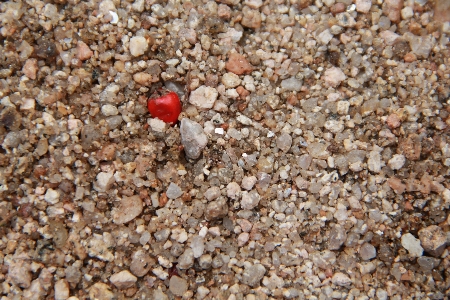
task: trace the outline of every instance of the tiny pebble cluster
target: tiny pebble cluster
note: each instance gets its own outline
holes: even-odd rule
[[[228,299],[309,299],[316,300],[339,299],[447,299],[450,293],[450,2],[446,0],[96,0],[13,0],[0,3],[0,226],[0,299]],[[147,109],[148,97],[163,88],[175,92],[181,98],[182,110],[174,127],[150,116]]]

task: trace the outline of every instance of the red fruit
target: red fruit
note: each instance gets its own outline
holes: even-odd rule
[[[167,123],[174,124],[178,121],[178,117],[181,112],[182,108],[181,103],[178,96],[175,92],[169,92],[167,94],[148,99],[147,106],[150,113],[154,118],[158,118],[163,121]]]

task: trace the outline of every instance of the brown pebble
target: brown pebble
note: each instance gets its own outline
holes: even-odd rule
[[[331,12],[334,16],[335,15],[337,14],[345,11],[345,4],[340,2],[335,4],[331,7]]]
[[[218,82],[218,75],[209,73],[209,74],[206,75],[205,82],[205,86],[213,87],[215,88],[217,86]]]
[[[413,62],[417,60],[417,58],[415,54],[411,52],[409,53],[407,53],[404,57],[405,62]]]
[[[253,117],[254,120],[259,121],[262,119],[262,114],[258,112],[254,112]]]
[[[139,192],[139,197],[143,200],[147,198],[148,198],[148,191],[145,189],[141,190]]]
[[[300,0],[298,3],[299,10],[300,9],[304,9],[311,5],[313,1],[311,0]]]
[[[293,106],[297,105],[299,102],[297,97],[298,96],[294,94],[290,94],[287,98],[287,103]]]
[[[182,201],[185,202],[189,202],[193,199],[191,199],[191,195],[189,194],[190,193],[184,192],[181,198]]]
[[[404,193],[406,189],[406,185],[402,183],[400,179],[396,177],[391,177],[391,178],[387,180],[388,185],[398,194],[402,194]]]
[[[162,193],[159,199],[159,205],[160,207],[164,207],[167,203],[168,202],[168,198],[166,194],[167,193]]]
[[[363,219],[364,217],[364,212],[362,211],[352,211],[353,216],[355,216],[355,218],[359,219]]]
[[[47,171],[47,170],[44,166],[40,165],[36,165],[34,168],[33,175],[37,178],[38,178],[39,180],[40,176],[42,176],[46,175]]]
[[[410,202],[408,201],[406,201],[405,204],[404,209],[407,211],[413,211],[414,209]]]
[[[441,23],[450,21],[450,2],[446,0],[441,0],[439,1],[435,1],[434,18],[437,22],[441,22]]]
[[[110,145],[103,146],[101,150],[99,150],[97,154],[97,158],[100,160],[105,160],[107,161],[114,160],[116,153],[116,144],[108,144]]]
[[[385,13],[386,11],[387,16],[391,21],[392,22],[396,23],[400,22],[401,18],[401,10],[403,7],[403,0],[386,0],[386,8]]]
[[[422,33],[422,29],[423,29],[421,24],[417,22],[412,20],[408,27],[409,27],[409,31],[415,35],[420,35],[421,31]]]
[[[34,59],[28,59],[25,63],[22,69],[22,71],[24,74],[24,75],[33,80],[36,79],[36,74],[38,70],[37,60],[33,58]]]
[[[411,274],[410,272],[412,271],[407,271],[406,273],[402,274],[401,279],[403,281],[410,281],[411,279]]]
[[[86,44],[82,41],[78,41],[77,46],[77,58],[82,61],[86,60],[92,57],[93,53],[93,51],[89,48],[87,44]]]
[[[241,111],[241,112],[246,109],[247,105],[246,103],[240,103],[238,106],[239,111]]]
[[[421,154],[422,148],[420,139],[418,135],[416,134],[412,134],[405,138],[401,139],[399,143],[398,150],[399,153],[404,155],[407,159],[417,161],[415,160],[419,160]]]
[[[253,68],[244,56],[240,54],[236,53],[235,53],[230,54],[230,55],[225,67],[226,67],[227,71],[231,72],[238,75],[247,74],[251,72]]]
[[[135,287],[130,287],[132,288],[128,288],[125,292],[125,294],[127,297],[131,297],[137,292],[137,288]]]
[[[245,87],[240,86],[239,85],[236,89],[237,93],[240,95],[241,99],[244,99],[251,93],[244,88]]]

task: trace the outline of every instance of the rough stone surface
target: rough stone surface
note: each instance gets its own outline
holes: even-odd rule
[[[344,227],[338,224],[336,224],[333,228],[330,233],[329,244],[329,250],[338,250],[344,243],[346,241],[347,237],[346,231]]]
[[[361,245],[360,250],[359,252],[362,260],[368,260],[372,259],[376,257],[376,248],[372,245],[369,243],[363,243],[365,244]]]
[[[118,207],[114,209],[112,214],[113,216],[114,223],[119,224],[124,224],[129,222],[141,214],[143,209],[143,203],[141,199],[138,195],[134,195],[129,197],[125,196],[120,200]]]
[[[260,27],[261,25],[261,15],[259,11],[257,10],[252,9],[248,6],[244,6],[242,10],[243,14],[243,17],[241,21],[241,24],[246,27],[255,29]]]
[[[227,186],[227,196],[232,199],[236,199],[240,196],[241,192],[241,189],[238,183],[234,182],[230,182]]]
[[[403,235],[401,239],[401,243],[404,248],[408,250],[409,254],[414,257],[418,257],[422,256],[423,252],[423,249],[420,243],[420,240],[416,238],[411,234],[407,233]]]
[[[55,291],[55,300],[63,300],[68,299],[70,295],[70,291],[68,282],[64,279],[61,279],[56,282],[54,287]]]
[[[44,200],[50,204],[55,204],[59,202],[60,198],[60,192],[56,190],[50,189],[48,189],[44,197]]]
[[[231,72],[227,72],[229,73],[225,73],[222,77],[222,82],[225,86],[227,88],[234,88],[238,86],[241,82],[239,76]]]
[[[206,208],[205,212],[205,216],[207,220],[211,220],[218,219],[222,218],[227,215],[228,209],[227,201],[223,198],[219,198],[219,199],[209,202]]]
[[[184,117],[181,122],[180,130],[181,136],[181,141],[184,147],[185,152],[188,158],[195,159],[199,158],[203,149],[207,146],[208,139],[201,126],[201,125],[196,122],[190,120]]]
[[[109,190],[115,182],[115,178],[113,173],[109,172],[99,172],[96,178],[96,183],[95,181],[94,187],[97,191],[101,192],[105,192]]]
[[[77,44],[77,56],[80,60],[84,61],[90,58],[91,58],[94,53],[89,47],[87,44],[82,41],[78,41]]]
[[[186,280],[185,279],[178,276],[172,276],[169,282],[169,288],[172,293],[177,296],[183,296],[183,295],[186,291],[188,288],[188,284]]]
[[[9,1],[0,4],[0,229],[1,299],[255,299],[328,299],[381,300],[407,298],[444,299],[448,295],[450,175],[449,43],[450,29],[450,0],[221,0],[213,1],[99,0]],[[148,102],[171,91],[178,95],[182,109],[176,121],[169,125],[149,114]],[[110,283],[110,277],[126,270],[136,278],[130,286]]]
[[[193,266],[194,262],[194,254],[192,249],[190,248],[186,248],[184,252],[178,259],[178,267],[181,269],[188,269]]]
[[[242,181],[241,186],[246,190],[250,191],[256,183],[257,182],[257,178],[254,176],[247,176],[242,179]]]
[[[130,267],[130,271],[136,276],[141,277],[147,274],[155,263],[154,259],[151,258],[149,254],[145,251],[141,249],[133,253]]]
[[[435,257],[439,257],[444,251],[447,244],[447,237],[443,230],[438,226],[432,225],[425,228],[421,229],[418,233],[421,244],[424,250],[429,254]]]
[[[32,276],[30,270],[30,265],[22,260],[18,260],[20,261],[14,261],[10,263],[8,270],[8,276],[13,283],[18,286],[24,288],[29,288],[31,284]]]
[[[22,71],[24,74],[24,75],[33,80],[36,79],[36,74],[38,70],[37,60],[35,59],[28,59],[22,69]]]
[[[139,36],[135,37],[132,37],[130,40],[130,51],[131,55],[135,56],[135,57],[143,55],[148,49],[148,43],[145,37]]]
[[[214,105],[215,101],[217,100],[218,94],[217,90],[214,88],[207,86],[202,85],[195,90],[191,92],[191,94],[189,98],[189,102],[194,105],[200,109],[211,109]]]
[[[277,138],[276,142],[277,146],[281,151],[286,152],[291,148],[292,142],[292,138],[289,134],[283,133]]]
[[[292,77],[287,79],[286,79],[281,82],[281,86],[284,90],[289,91],[294,91],[298,92],[301,90],[302,86],[302,81],[299,80],[294,77]]]
[[[392,169],[394,170],[398,170],[402,168],[406,161],[405,157],[403,155],[399,154],[395,154],[388,162],[388,166]]]
[[[133,75],[133,80],[137,83],[144,86],[148,86],[150,85],[155,81],[153,76],[152,75],[145,72],[139,72]]]
[[[183,192],[180,187],[176,184],[172,182],[169,185],[168,190],[167,188],[166,194],[169,199],[175,199],[181,197],[183,194]]]
[[[252,287],[256,287],[260,282],[264,276],[266,272],[266,270],[263,265],[259,264],[256,264],[244,269],[244,271],[242,275],[242,283],[246,284]]]
[[[335,87],[339,85],[342,81],[346,79],[346,77],[342,70],[336,67],[333,67],[325,71],[324,75],[324,79],[327,84],[333,87]]]
[[[251,65],[243,55],[236,53],[231,53],[228,58],[228,60],[225,66],[227,70],[228,71],[238,75],[246,74],[250,73],[253,69]]]
[[[102,299],[111,300],[115,298],[114,294],[110,289],[109,285],[105,284],[106,283],[96,282],[89,290],[89,295],[90,299]]]
[[[204,195],[207,200],[210,201],[217,199],[220,195],[220,188],[218,187],[211,187],[206,191]]]
[[[137,280],[137,277],[136,277],[128,271],[126,270],[125,270],[118,273],[113,274],[110,278],[111,283],[115,285],[117,288],[122,289],[128,288],[134,286]]]
[[[352,281],[348,276],[343,273],[339,272],[336,272],[332,277],[332,283],[338,286],[340,286],[347,287],[351,285]]]
[[[359,12],[363,13],[367,13],[369,12],[372,5],[372,1],[370,0],[356,0],[356,10]]]
[[[244,191],[243,193],[242,191],[242,197],[241,204],[242,208],[249,210],[250,210],[256,207],[258,204],[261,198],[257,191],[253,190],[249,192]]]

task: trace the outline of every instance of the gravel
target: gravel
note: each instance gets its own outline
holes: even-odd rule
[[[0,255],[2,266],[0,292],[4,299],[407,299],[446,299],[450,293],[450,146],[449,65],[450,7],[447,0],[332,0],[110,1],[4,1],[0,4]],[[171,125],[148,115],[147,98],[166,89],[177,93],[183,106],[178,123]]]

